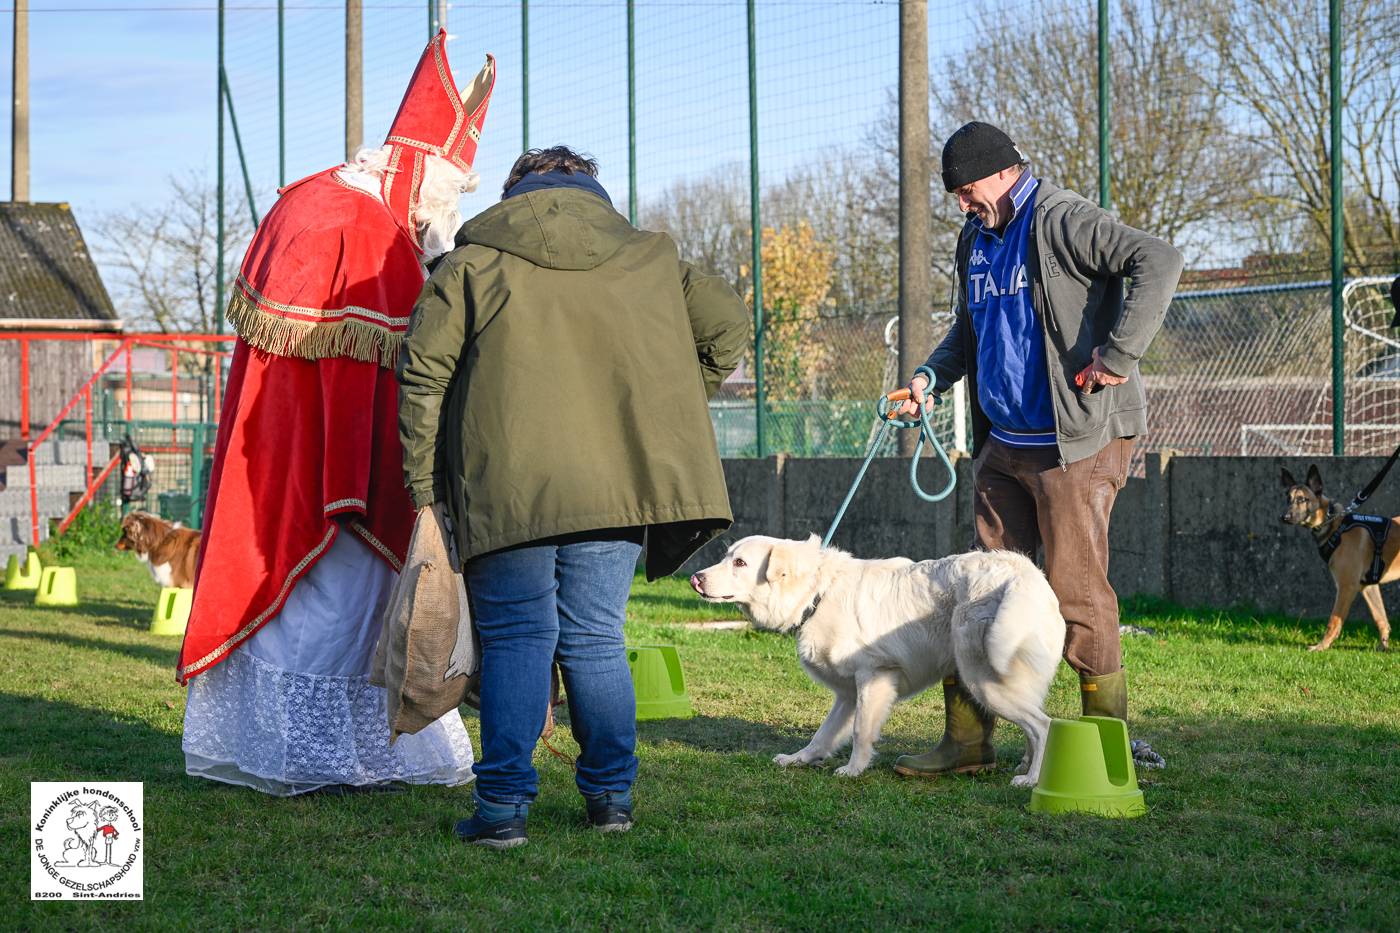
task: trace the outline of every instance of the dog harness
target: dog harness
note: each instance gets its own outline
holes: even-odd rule
[[[1383,574],[1384,555],[1383,549],[1390,527],[1390,519],[1382,516],[1368,515],[1346,514],[1332,535],[1321,541],[1318,546],[1318,552],[1324,563],[1328,563],[1331,557],[1340,545],[1342,536],[1347,532],[1355,528],[1362,528],[1370,535],[1374,548],[1370,570],[1362,576],[1362,585],[1373,585],[1379,583]]]

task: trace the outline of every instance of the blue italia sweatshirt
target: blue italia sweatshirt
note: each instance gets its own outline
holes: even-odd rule
[[[977,229],[971,248],[967,272],[968,308],[976,337],[978,369],[978,399],[992,426],[992,436],[1009,445],[1023,447],[1056,446],[1055,429],[1042,325],[1033,307],[1031,285],[1033,271],[1027,268],[1029,239],[1038,181],[1028,170],[1022,174],[1010,192],[1013,208],[1012,218],[1001,232],[983,228],[979,219],[972,220]]]

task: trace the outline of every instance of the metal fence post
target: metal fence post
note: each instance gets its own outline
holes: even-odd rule
[[[1344,277],[1343,258],[1343,199],[1341,101],[1341,53],[1340,48],[1341,0],[1329,0],[1330,162],[1331,208],[1332,384],[1333,416],[1333,456],[1344,455],[1345,405],[1343,298]]]
[[[636,170],[636,113],[635,80],[635,15],[634,0],[627,0],[627,44],[628,66],[628,141],[629,163],[629,222],[636,227],[638,220]]]
[[[203,471],[204,452],[206,444],[206,426],[203,422],[192,425],[191,444],[191,483],[190,492],[191,500],[190,523],[191,527],[202,528],[202,514],[204,506]]]
[[[233,131],[236,150],[238,155],[249,209],[254,228],[258,226],[260,221],[255,202],[248,164],[242,143],[229,83],[226,75],[221,72],[225,99],[227,104],[230,125]]]
[[[756,58],[755,0],[747,0],[747,25],[748,47],[750,147],[751,220],[755,387],[756,454],[760,459],[767,455],[765,424],[764,349],[761,246],[762,242],[759,177]]]
[[[216,183],[216,220],[215,305],[213,309],[214,325],[217,333],[223,334],[225,218],[224,187],[225,182],[224,149],[224,78],[225,40],[225,0],[219,0],[218,7],[216,96],[217,100]]]
[[[1109,137],[1110,133],[1110,100],[1111,82],[1109,56],[1108,0],[1098,0],[1097,13],[1098,17],[1097,40],[1098,70],[1098,117],[1099,205],[1106,210],[1111,206],[1110,157]]]
[[[284,40],[285,0],[278,0],[277,33],[278,65],[278,107],[277,111],[278,131],[278,188],[285,186],[285,58]]]
[[[529,102],[528,5],[528,0],[521,0],[521,70],[522,92],[522,152],[529,150]]]

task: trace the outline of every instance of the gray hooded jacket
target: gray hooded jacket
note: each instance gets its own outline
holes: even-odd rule
[[[1147,432],[1146,398],[1138,364],[1161,325],[1183,268],[1183,256],[1170,243],[1128,226],[1082,196],[1041,179],[1039,185],[1029,246],[1033,305],[1042,324],[1061,464],[1093,456],[1114,438],[1136,436]],[[967,307],[967,269],[976,226],[968,222],[961,231],[955,257],[955,323],[925,364],[937,374],[934,390],[942,393],[961,377],[968,378],[973,416],[974,454],[981,448],[992,426],[978,403],[976,334]],[[1090,361],[1095,347],[1101,347],[1101,361],[1112,372],[1129,378],[1123,385],[1101,387],[1083,396],[1073,379]]]

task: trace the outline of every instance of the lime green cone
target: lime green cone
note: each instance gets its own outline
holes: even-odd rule
[[[180,636],[184,634],[192,605],[193,588],[164,587],[161,591],[154,612],[150,630],[152,634],[166,636]]]
[[[70,567],[48,567],[43,569],[38,586],[35,592],[35,605],[49,607],[69,607],[78,605],[76,570]]]
[[[1138,785],[1125,721],[1113,717],[1087,716],[1077,720],[1052,719],[1038,785],[1033,791],[1028,810],[1046,813],[1084,812],[1107,817],[1134,817],[1146,814],[1147,810],[1143,794]]]
[[[686,688],[677,650],[674,646],[627,646],[626,653],[636,696],[636,720],[690,717],[694,715]]]
[[[10,555],[6,565],[4,580],[4,590],[27,590],[32,591],[38,589],[43,568],[36,553],[30,551],[22,561],[18,555]]]

